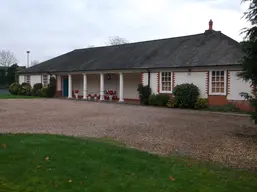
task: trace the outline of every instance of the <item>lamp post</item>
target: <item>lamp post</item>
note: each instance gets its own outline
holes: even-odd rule
[[[30,51],[25,52],[27,53],[27,67],[29,67],[29,57]]]

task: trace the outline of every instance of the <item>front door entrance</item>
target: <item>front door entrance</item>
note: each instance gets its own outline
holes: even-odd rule
[[[64,78],[63,79],[63,95],[64,97],[68,97],[68,78],[66,77]]]

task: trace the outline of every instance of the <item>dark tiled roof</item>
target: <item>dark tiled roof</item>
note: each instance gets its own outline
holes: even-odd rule
[[[165,68],[169,67],[173,68],[186,67],[195,67],[231,65],[236,65],[243,55],[240,44],[234,40],[220,32],[212,31],[207,31],[205,33],[187,36],[164,39],[126,44],[111,46],[99,47],[83,49],[77,49],[29,68],[25,72],[37,73],[38,72],[61,72],[84,71],[119,69],[134,69],[157,68]]]

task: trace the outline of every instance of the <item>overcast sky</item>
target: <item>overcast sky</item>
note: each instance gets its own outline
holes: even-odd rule
[[[207,29],[209,20],[212,19],[214,23],[214,30],[220,31],[238,41],[241,41],[244,37],[239,35],[242,28],[247,26],[245,20],[241,18],[246,6],[240,4],[241,0],[0,0],[0,50],[9,50],[13,52],[19,61],[19,65],[26,65],[26,49],[31,51],[30,56],[31,60],[43,61],[77,48],[82,48],[91,45],[98,46],[105,45],[110,36],[118,36],[125,38],[131,42],[140,41],[201,33]]]

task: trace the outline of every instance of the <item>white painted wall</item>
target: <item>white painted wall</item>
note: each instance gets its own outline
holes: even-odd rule
[[[108,79],[108,77],[106,73],[104,76],[104,89],[107,90],[113,90],[117,92],[118,95],[119,89],[119,74],[110,74],[111,78],[112,79]]]
[[[41,83],[41,75],[31,75],[30,78],[30,83],[33,88],[34,84],[39,83]]]
[[[158,73],[154,72],[156,73],[151,72],[150,77],[150,87],[152,91],[153,94],[157,94],[158,92],[158,78],[157,80],[158,76]],[[148,85],[148,73],[143,73],[143,84],[144,86]]]
[[[88,94],[98,94],[99,96],[100,92],[100,74],[88,74],[87,77],[87,86]],[[83,84],[83,79],[82,81],[82,86]]]
[[[25,81],[25,76],[23,75],[19,75],[19,81],[18,79],[19,83],[20,84],[21,84],[25,82],[24,79]]]
[[[250,83],[247,83],[238,78],[237,75],[238,71],[228,71],[229,73],[230,79],[228,83],[229,83],[229,93],[227,97],[227,99],[232,100],[244,100],[244,98],[239,95],[241,93],[239,92],[244,92],[251,93],[252,90],[251,89]]]
[[[179,84],[188,83],[192,83],[199,87],[200,93],[200,97],[202,98],[206,98],[209,96],[206,94],[207,82],[206,84],[207,73],[205,72],[191,72],[190,74],[187,72],[175,72],[175,83],[174,87]]]
[[[124,73],[124,98],[131,99],[139,99],[139,96],[137,90],[139,84],[141,84],[141,73]]]
[[[79,95],[83,95],[83,75],[81,74],[79,75],[72,75],[72,90],[77,90],[78,88],[79,92]]]
[[[41,83],[41,75],[30,75],[30,83],[33,88],[34,84],[39,83]],[[19,75],[19,84],[21,84],[25,82],[26,75]]]

